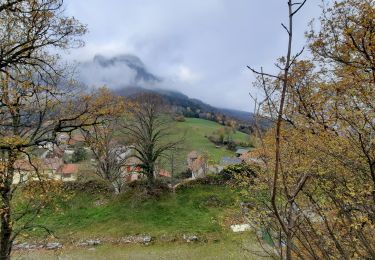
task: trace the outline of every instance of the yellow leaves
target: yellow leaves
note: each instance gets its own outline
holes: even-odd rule
[[[11,148],[14,147],[20,146],[28,143],[28,140],[22,137],[18,136],[5,136],[0,138],[0,145],[5,146],[7,146]]]

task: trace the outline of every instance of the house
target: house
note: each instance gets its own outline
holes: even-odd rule
[[[55,176],[61,180],[64,181],[74,181],[77,179],[78,169],[78,165],[76,164],[62,164],[57,170]]]
[[[208,161],[208,157],[205,155],[200,154],[196,151],[193,151],[189,153],[187,157],[188,167],[191,171],[192,173],[192,177],[190,178],[195,179],[205,177],[207,174],[212,173],[218,173],[222,167],[213,165],[209,165]]]
[[[68,181],[74,181],[77,179],[78,169],[78,164],[64,164],[62,158],[43,158],[45,159],[34,160],[31,164],[28,159],[20,159],[15,162],[14,166],[15,172],[13,180],[13,184],[23,183],[29,180],[33,180],[37,181],[41,179],[41,178],[46,179]]]
[[[134,157],[131,157],[126,160],[125,164],[122,168],[123,173],[122,173],[126,182],[131,182],[142,178],[143,177],[141,165],[140,167],[140,160]]]
[[[42,160],[42,167],[45,173],[47,173],[50,177],[54,178],[59,168],[64,164],[63,159],[59,158],[45,158],[43,159]]]
[[[164,169],[160,169],[157,175],[157,176],[161,177],[170,178],[172,177],[172,174],[168,171]]]
[[[199,155],[192,163],[190,167],[188,168],[191,170],[192,174],[192,179],[194,179],[201,178],[206,176],[208,172],[208,162],[206,157],[201,155]]]
[[[243,155],[244,154],[248,153],[250,150],[251,149],[242,148],[238,148],[235,153],[236,153],[236,156],[239,157]]]
[[[188,168],[190,168],[190,170],[192,166],[194,162],[194,161],[198,159],[199,155],[197,151],[191,151],[187,156],[187,160]]]
[[[240,158],[236,157],[223,157],[220,162],[220,165],[225,166],[234,165],[242,163],[244,161]]]
[[[39,180],[40,178],[51,179],[55,179],[55,175],[57,170],[63,163],[62,159],[55,158],[51,159],[34,160],[31,164],[28,159],[20,159],[16,161],[14,165],[15,171],[14,179],[13,180],[13,184],[23,183],[31,179],[34,180]]]
[[[35,173],[35,169],[31,163],[28,160],[24,159],[20,159],[14,162],[14,171],[13,184],[16,184],[23,183],[30,179],[30,178],[34,178],[36,177]]]

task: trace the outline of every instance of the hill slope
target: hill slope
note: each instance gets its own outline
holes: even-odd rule
[[[194,118],[186,118],[185,122],[178,122],[176,126],[178,130],[185,137],[186,143],[185,141],[186,149],[185,154],[192,150],[195,150],[202,153],[207,152],[212,160],[217,163],[225,156],[235,156],[235,153],[226,149],[225,147],[217,148],[215,144],[209,141],[207,137],[211,135],[216,131],[223,127],[223,126],[215,122],[210,121],[202,119]],[[233,141],[240,143],[250,143],[249,135],[238,131],[233,134]]]
[[[253,119],[253,114],[249,112],[242,111],[230,109],[220,108],[214,107],[205,103],[198,99],[190,98],[186,95],[177,91],[169,90],[165,89],[151,88],[153,89],[138,87],[125,87],[113,91],[115,94],[126,97],[131,98],[135,97],[143,93],[152,93],[157,94],[163,97],[167,102],[169,104],[175,107],[177,111],[189,117],[203,118],[207,118],[207,113],[214,115],[222,115],[236,120],[245,124],[251,124]]]
[[[54,205],[45,209],[36,221],[41,224],[53,230],[55,237],[49,239],[60,241],[64,246],[62,250],[54,251],[36,250],[14,251],[13,255],[15,259],[56,259],[56,254],[63,259],[193,259],[257,259],[249,250],[259,250],[255,237],[252,233],[248,232],[241,234],[231,232],[229,226],[234,223],[241,223],[239,203],[239,193],[224,185],[195,185],[178,190],[174,193],[163,193],[158,198],[147,197],[141,192],[134,188],[119,196],[112,196],[96,189],[90,190],[85,185],[85,190],[69,191],[67,199],[56,197]],[[153,242],[148,245],[121,242],[125,238],[140,236],[148,235],[152,237]],[[86,247],[77,246],[77,242],[95,238],[102,240],[102,245]],[[44,239],[41,233],[34,231],[23,240],[34,242]],[[198,236],[198,241],[187,243],[183,235],[194,235]]]

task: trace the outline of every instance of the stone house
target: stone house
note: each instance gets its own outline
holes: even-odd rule
[[[62,164],[57,170],[55,175],[54,175],[56,180],[57,179],[64,181],[73,181],[77,180],[77,175],[79,170],[78,165],[79,164]]]
[[[131,182],[143,178],[142,170],[140,164],[141,163],[140,160],[134,157],[131,157],[126,160],[125,164],[122,168],[122,173],[126,182]]]

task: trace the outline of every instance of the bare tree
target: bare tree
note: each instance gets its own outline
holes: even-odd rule
[[[134,146],[136,153],[134,157],[140,160],[140,164],[139,165],[142,169],[143,174],[147,177],[150,186],[153,186],[155,179],[155,169],[156,163],[160,157],[164,156],[167,152],[175,148],[179,144],[181,143],[181,140],[172,134],[172,119],[168,112],[167,106],[159,95],[145,93],[141,95],[137,98],[137,106],[131,109],[129,117],[123,127],[124,132],[130,139]]]
[[[112,120],[101,123],[103,124],[93,126],[88,129],[84,129],[83,132],[86,142],[89,146],[94,156],[95,162],[95,171],[96,175],[108,183],[113,189],[116,194],[120,193],[123,189],[125,183],[124,180],[123,169],[126,165],[126,162],[130,155],[131,150],[122,144],[115,138],[117,122],[116,120]]]
[[[262,83],[264,83],[263,88],[266,96],[264,102],[268,104],[269,111],[276,111],[275,151],[275,162],[273,172],[273,180],[271,188],[271,201],[272,212],[276,218],[280,226],[285,238],[285,245],[286,249],[285,255],[286,259],[292,259],[293,243],[293,232],[296,223],[295,202],[294,200],[296,196],[302,189],[305,182],[309,175],[307,174],[302,177],[300,182],[295,191],[291,195],[287,190],[289,200],[288,201],[288,207],[285,217],[281,215],[277,200],[278,185],[281,165],[281,147],[281,139],[282,123],[285,121],[284,114],[285,99],[290,79],[290,71],[291,67],[300,55],[302,54],[303,50],[297,54],[293,56],[292,52],[293,32],[293,21],[294,17],[301,9],[305,4],[307,0],[300,2],[295,2],[291,0],[288,0],[288,25],[281,24],[282,26],[288,34],[287,55],[281,58],[278,67],[280,70],[280,74],[274,75],[248,67],[250,70],[260,77]],[[275,86],[274,90],[269,90],[265,84],[265,77],[276,79],[280,83]],[[280,99],[278,103],[273,103],[270,97],[275,90],[281,85]],[[280,249],[280,256],[283,257],[283,251],[281,246]]]

